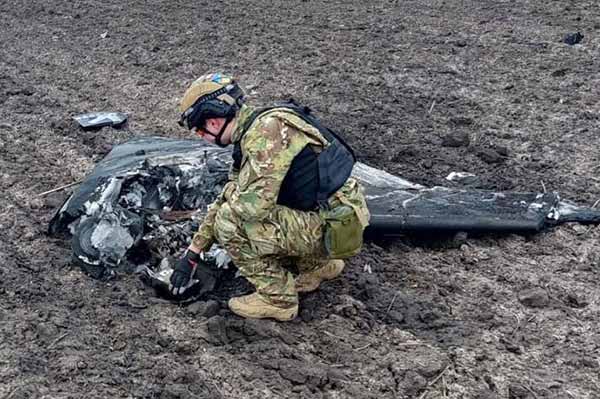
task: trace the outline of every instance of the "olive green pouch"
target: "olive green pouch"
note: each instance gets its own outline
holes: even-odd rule
[[[321,212],[322,217],[325,223],[325,233],[324,235],[325,247],[329,257],[333,259],[338,259],[347,258],[357,254],[361,249],[363,242],[363,225],[359,219],[355,210],[351,207],[347,205],[343,205]]]

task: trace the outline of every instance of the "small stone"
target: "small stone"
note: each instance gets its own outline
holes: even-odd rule
[[[518,296],[519,301],[524,305],[528,307],[537,308],[541,308],[547,306],[550,300],[546,291],[540,288],[534,288],[532,289],[527,289],[520,292]]]
[[[576,33],[570,33],[566,35],[563,39],[563,42],[569,45],[574,45],[579,43],[583,40],[584,36],[584,35],[579,32],[574,32]]]

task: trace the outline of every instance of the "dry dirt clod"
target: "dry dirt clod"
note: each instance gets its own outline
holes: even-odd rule
[[[470,142],[470,138],[467,132],[462,132],[454,132],[444,136],[442,139],[442,146],[447,147],[465,147],[469,146]]]
[[[556,70],[551,73],[551,76],[556,77],[562,77],[566,75],[566,73],[570,70],[567,68],[561,68]]]
[[[251,342],[267,339],[275,338],[287,344],[291,345],[295,343],[295,338],[280,327],[279,323],[274,321],[257,319],[245,319],[243,326],[243,332],[245,339]]]
[[[502,162],[503,158],[501,154],[499,154],[496,150],[489,148],[478,148],[476,151],[476,155],[483,161],[489,164],[498,163]]]
[[[359,278],[357,282],[357,286],[361,289],[361,293],[363,297],[369,298],[373,298],[376,296],[378,289],[378,279],[375,275],[371,274],[362,274]]]
[[[581,364],[585,367],[587,367],[593,369],[599,369],[600,367],[600,362],[595,358],[588,356],[586,356],[581,359]]]
[[[289,359],[283,359],[278,362],[279,373],[282,377],[296,385],[299,384],[305,384],[311,387],[319,387],[324,385],[327,381],[327,376],[328,374],[326,369],[318,365],[314,365],[307,362]]]
[[[568,294],[565,301],[568,306],[575,308],[584,308],[588,306],[589,305],[589,301],[582,295],[580,295],[575,293],[572,293]]]
[[[494,148],[495,151],[499,154],[504,157],[507,157],[509,154],[509,149],[507,146],[499,145],[495,145]]]
[[[220,309],[220,306],[218,302],[213,300],[210,300],[205,302],[196,302],[189,305],[186,309],[189,314],[196,317],[205,317],[209,318],[217,314]]]
[[[228,344],[231,340],[227,332],[226,320],[221,316],[214,316],[209,318],[206,326],[208,333],[208,337],[211,342],[218,345]]]
[[[393,310],[391,310],[388,314],[388,318],[389,318],[397,323],[401,323],[404,321],[405,317],[403,313],[399,311]]]
[[[339,299],[341,303],[335,306],[334,309],[335,313],[348,317],[352,317],[355,316],[366,309],[366,307],[364,303],[348,295],[341,295]]]
[[[520,292],[518,296],[520,302],[524,305],[528,307],[536,308],[540,308],[544,307],[548,305],[550,301],[548,294],[544,289],[540,288],[534,288],[532,289],[527,289]]]

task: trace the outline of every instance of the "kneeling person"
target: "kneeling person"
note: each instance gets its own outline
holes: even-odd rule
[[[307,108],[290,102],[259,109],[244,104],[244,93],[232,77],[219,74],[210,74],[197,79],[185,93],[180,106],[182,114],[180,123],[207,141],[223,147],[233,144],[233,162],[228,182],[213,204],[185,254],[180,260],[171,278],[173,294],[183,293],[201,256],[215,241],[225,248],[242,275],[256,287],[256,293],[230,299],[229,306],[234,313],[248,318],[272,318],[283,321],[295,318],[298,311],[298,292],[314,291],[322,281],[337,277],[345,266],[342,259],[358,253],[362,245],[362,236],[369,218],[362,188],[350,175],[355,159],[352,150],[340,137],[320,123]],[[300,274],[296,279],[282,264],[294,261]]]

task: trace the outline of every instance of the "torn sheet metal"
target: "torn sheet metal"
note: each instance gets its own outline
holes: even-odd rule
[[[92,276],[98,278],[109,278],[119,269],[132,270],[134,265],[147,264],[153,271],[167,256],[176,256],[186,247],[201,222],[209,204],[215,199],[226,182],[231,158],[230,150],[210,145],[200,140],[181,140],[158,137],[147,137],[133,140],[115,147],[95,168],[51,220],[49,232],[71,234],[74,259]],[[557,193],[519,193],[467,190],[439,187],[427,188],[358,162],[352,173],[364,186],[371,217],[369,232],[375,235],[415,232],[502,232],[533,233],[562,222],[600,223],[600,211],[581,207],[561,201]]]
[[[127,114],[119,112],[94,112],[77,115],[72,118],[77,121],[83,130],[94,130],[109,126],[116,128],[118,128],[124,125],[128,118]]]
[[[93,277],[104,279],[112,277],[117,269],[132,270],[131,263],[156,262],[181,250],[191,238],[208,206],[217,196],[226,182],[229,166],[230,152],[215,146],[210,146],[199,140],[185,141],[154,137],[137,139],[115,147],[94,169],[51,220],[49,230],[51,234],[65,233],[71,235],[74,259]],[[182,220],[173,219],[173,211],[189,211]],[[129,262],[126,255],[135,259]]]

